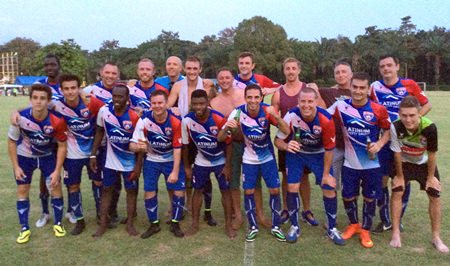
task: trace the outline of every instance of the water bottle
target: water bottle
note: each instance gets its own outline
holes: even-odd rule
[[[367,135],[366,139],[367,145],[366,144],[366,149],[369,150],[370,147],[372,142],[369,135],[368,137]],[[376,154],[372,153],[368,151],[368,153],[369,160],[375,160],[376,158]]]

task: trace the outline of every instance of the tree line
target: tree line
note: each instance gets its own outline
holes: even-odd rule
[[[73,39],[64,40],[43,46],[31,39],[18,37],[0,45],[0,52],[19,52],[19,72],[23,75],[44,75],[42,64],[45,55],[50,52],[59,56],[64,71],[77,74],[89,83],[96,80],[99,67],[106,61],[113,61],[118,63],[121,69],[121,79],[136,78],[136,64],[142,58],[147,57],[152,59],[156,65],[157,75],[163,75],[166,57],[176,55],[183,59],[190,55],[198,55],[203,61],[203,76],[214,77],[217,70],[225,66],[236,69],[237,55],[243,51],[252,51],[256,56],[256,72],[264,74],[279,82],[283,82],[281,63],[287,56],[294,56],[303,62],[301,79],[305,81],[314,81],[323,86],[333,84],[333,66],[336,61],[343,59],[348,61],[355,71],[366,71],[375,79],[379,77],[377,62],[379,57],[384,54],[396,55],[401,61],[401,75],[435,85],[450,84],[450,30],[437,26],[429,30],[418,30],[409,16],[401,18],[401,22],[398,28],[379,29],[376,25],[365,28],[364,34],[356,36],[354,40],[339,34],[336,38],[321,38],[315,41],[303,41],[293,38],[288,39],[286,32],[282,27],[261,16],[243,20],[235,27],[225,28],[216,35],[207,35],[198,43],[180,39],[179,33],[164,30],[155,38],[144,42],[133,48],[120,46],[119,40],[104,40],[99,49],[91,52],[85,50]]]

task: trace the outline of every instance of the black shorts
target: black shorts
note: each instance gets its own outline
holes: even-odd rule
[[[417,181],[420,185],[420,190],[425,190],[428,173],[428,165],[426,164],[421,164],[421,165],[405,162],[403,163],[402,164],[403,173],[405,180],[405,184],[413,180]],[[437,166],[436,165],[435,173],[435,177],[439,180],[441,179],[440,178]]]
[[[286,172],[286,151],[278,150],[278,166],[279,172]],[[303,173],[307,175],[307,174],[311,173],[311,170],[305,167]]]

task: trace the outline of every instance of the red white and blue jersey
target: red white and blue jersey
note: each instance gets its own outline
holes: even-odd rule
[[[106,104],[108,104],[112,102],[112,89],[105,88],[102,81],[100,81],[96,82],[96,83],[85,88],[84,87],[84,91],[88,94],[92,94],[100,100],[104,102]]]
[[[335,148],[335,125],[331,115],[324,109],[317,107],[316,115],[312,121],[306,121],[301,114],[299,107],[294,107],[284,116],[284,120],[290,127],[291,131],[290,135],[285,135],[282,131],[278,130],[277,137],[283,140],[287,138],[293,139],[296,131],[300,129],[301,149],[300,153],[322,153],[326,150],[331,150]]]
[[[150,88],[143,88],[141,82],[142,81],[137,81],[137,82],[133,87],[129,87],[130,97],[130,107],[134,109],[135,107],[139,107],[145,110],[150,109],[151,105],[150,101],[151,95],[152,92],[156,90],[162,90],[168,94],[169,94],[169,90],[161,85],[155,82],[153,84]]]
[[[52,99],[57,99],[63,96],[60,90],[60,84],[58,83],[51,83],[48,81],[48,77],[46,77],[44,78],[37,81],[36,80],[36,84],[41,84],[49,86],[52,90]]]
[[[270,124],[277,126],[277,121],[269,114],[265,110],[270,106],[260,102],[260,109],[258,115],[255,117],[251,117],[248,113],[246,104],[240,106],[233,110],[227,120],[233,120],[236,115],[238,108],[241,112],[239,118],[240,128],[244,137],[244,142],[245,144],[243,156],[243,162],[249,164],[262,164],[274,159],[273,145],[270,138]]]
[[[32,116],[32,110],[30,107],[19,112],[19,119],[18,126],[10,126],[8,134],[8,137],[17,142],[17,154],[25,157],[32,158],[47,156],[52,154],[54,150],[55,140],[63,142],[67,140],[66,129],[66,124],[64,120],[49,112],[46,118],[40,121],[36,119]]]
[[[252,84],[256,84],[260,86],[262,88],[277,88],[281,85],[280,84],[263,75],[253,73],[250,79],[246,80],[242,79],[239,74],[236,74],[234,78],[233,86],[238,88],[245,89],[246,86]]]
[[[155,79],[155,83],[159,84],[160,85],[164,88],[168,90],[167,91],[169,94],[175,82],[176,83],[178,81],[183,80],[185,77],[181,75],[179,75],[178,79],[174,82],[172,82],[168,76],[165,76],[159,77]]]
[[[401,102],[403,98],[410,95],[416,97],[422,106],[428,103],[428,98],[415,81],[409,79],[401,78],[392,86],[387,86],[383,80],[376,81],[371,84],[370,99],[383,105],[388,111],[391,121],[394,121],[398,119],[399,107]]]
[[[149,148],[146,155],[146,159],[153,162],[173,162],[173,150],[182,148],[181,125],[181,118],[169,112],[165,121],[161,123],[156,122],[152,111],[145,111],[139,120],[136,126],[136,129],[133,135],[132,141],[137,143],[141,139],[149,142]]]
[[[370,100],[363,106],[354,106],[351,99],[337,101],[330,107],[326,110],[331,114],[338,118],[342,123],[345,147],[345,157],[344,166],[354,169],[362,170],[381,167],[380,166],[377,156],[375,160],[370,160],[367,150],[367,137],[369,137],[371,142],[376,142],[379,138],[381,129],[389,130],[391,125],[388,113],[385,107]]]
[[[191,141],[196,145],[198,152],[195,161],[196,165],[208,167],[221,165],[225,164],[225,145],[231,143],[231,138],[227,136],[226,143],[217,141],[217,135],[226,122],[226,120],[222,114],[216,111],[211,109],[208,118],[204,121],[200,121],[196,116],[194,111],[189,113],[182,119],[182,140],[183,144],[188,145]]]
[[[100,108],[97,118],[97,125],[104,128],[107,142],[106,145],[106,158],[105,167],[114,170],[120,171],[122,172],[133,171],[135,163],[135,153],[129,150],[129,145],[139,117],[135,112],[128,107],[122,116],[117,116],[114,111],[114,104],[109,104]]]
[[[54,111],[57,115],[62,117],[66,122],[68,130],[67,133],[67,158],[72,159],[77,159],[88,158],[91,153],[95,131],[96,118],[100,108],[105,104],[103,102],[92,96],[87,106],[79,96],[79,104],[75,107],[69,106],[63,98],[58,100],[53,101]]]

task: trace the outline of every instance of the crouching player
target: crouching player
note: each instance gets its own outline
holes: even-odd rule
[[[278,114],[278,110],[261,102],[263,97],[261,88],[255,84],[250,84],[245,88],[244,93],[246,103],[233,110],[218,137],[219,141],[224,141],[230,132],[235,136],[238,134],[243,134],[245,145],[243,157],[243,187],[245,191],[244,204],[249,224],[249,229],[246,237],[246,241],[254,241],[258,232],[258,225],[256,221],[255,200],[254,195],[257,176],[262,175],[270,192],[270,207],[272,211],[272,226],[271,233],[278,241],[286,241],[286,238],[280,227],[281,221],[280,182],[274,154],[273,147],[270,137],[270,124],[277,126],[286,136],[290,131],[289,126]]]
[[[400,228],[400,222],[402,210],[402,196],[406,187],[412,179],[419,182],[421,189],[427,192],[429,200],[429,214],[431,222],[432,238],[432,243],[439,252],[448,253],[449,249],[443,242],[440,237],[441,209],[441,202],[440,195],[441,187],[439,174],[436,163],[437,159],[436,154],[438,147],[437,129],[435,124],[427,118],[420,115],[420,105],[418,99],[412,96],[407,96],[400,102],[399,117],[401,119],[395,121],[391,129],[391,145],[394,155],[396,174],[392,182],[392,214],[393,230],[390,245],[396,248],[401,247]]]
[[[327,235],[336,245],[343,245],[345,243],[336,227],[337,200],[336,195],[336,179],[331,175],[330,171],[335,145],[335,126],[331,115],[325,110],[317,106],[318,94],[314,89],[307,87],[300,90],[298,101],[298,107],[294,107],[284,116],[284,121],[290,125],[291,129],[291,139],[287,144],[284,140],[289,136],[278,130],[275,144],[281,150],[287,151],[286,156],[286,163],[288,186],[287,202],[291,226],[287,236],[287,242],[295,243],[301,232],[298,222],[298,214],[300,202],[298,192],[305,166],[316,175],[316,184],[321,185],[323,194],[323,199],[325,212],[328,219],[328,225]]]
[[[375,210],[376,204],[375,199],[380,199],[382,183],[382,174],[377,154],[384,145],[388,142],[390,135],[390,121],[387,111],[385,107],[368,99],[369,84],[370,76],[365,73],[355,73],[352,78],[351,83],[351,99],[341,100],[334,103],[328,110],[329,113],[334,115],[342,122],[345,146],[345,159],[342,171],[342,185],[343,183],[342,196],[344,201],[344,205],[350,224],[342,235],[343,240],[351,238],[354,234],[359,233],[360,237],[361,245],[366,248],[370,248],[374,245],[370,235],[370,231]],[[362,188],[362,193],[364,198],[363,213],[363,220],[362,227],[358,222],[358,214],[357,199],[360,185]],[[379,138],[381,129],[385,130]]]
[[[40,169],[42,174],[46,179],[46,185],[52,197],[51,202],[54,213],[54,223],[53,230],[56,237],[62,237],[67,234],[61,223],[63,212],[63,200],[60,179],[60,174],[67,151],[66,140],[66,124],[63,119],[57,117],[47,110],[52,94],[50,87],[39,84],[35,84],[31,87],[30,96],[31,107],[23,110],[19,112],[19,120],[17,126],[11,125],[8,134],[8,151],[12,163],[17,185],[17,210],[21,226],[21,230],[16,242],[20,244],[28,242],[31,234],[28,220],[28,216],[30,207],[29,196],[29,191],[33,173],[35,169]],[[57,153],[53,154],[53,147],[55,140],[57,143]]]
[[[137,122],[139,117],[127,104],[129,99],[129,89],[124,85],[115,85],[112,90],[112,103],[111,103],[100,108],[97,118],[97,127],[90,159],[90,167],[95,173],[98,169],[96,154],[104,136],[106,133],[106,155],[104,167],[102,171],[103,181],[103,186],[100,204],[100,224],[93,236],[96,238],[101,237],[105,232],[109,223],[109,210],[112,202],[114,190],[114,185],[122,175],[127,195],[126,199],[127,213],[128,217],[127,221],[126,230],[130,236],[135,236],[139,234],[134,227],[132,218],[136,210],[137,188],[138,188],[137,181],[141,170],[140,157],[136,161],[136,156],[134,152],[130,151],[130,142]]]
[[[199,218],[202,201],[202,197],[206,182],[210,181],[210,174],[214,173],[218,182],[222,197],[222,204],[224,209],[225,219],[225,229],[229,238],[234,238],[237,234],[232,228],[231,223],[232,219],[231,215],[232,211],[231,193],[229,189],[229,181],[231,173],[231,138],[227,137],[226,142],[218,142],[217,137],[220,129],[224,125],[226,121],[222,114],[214,110],[208,109],[208,96],[205,90],[196,90],[192,92],[191,101],[191,106],[194,111],[189,113],[183,118],[182,125],[183,155],[186,176],[192,177],[194,190],[195,189],[192,200],[192,223],[191,228],[188,234],[192,235],[198,232],[199,228]],[[195,144],[199,152],[197,153],[193,169],[189,161],[189,144],[190,142]]]
[[[181,141],[181,119],[168,111],[168,96],[163,90],[154,90],[151,95],[151,101],[152,111],[145,111],[137,124],[130,147],[132,151],[140,153],[146,153],[146,157],[143,168],[145,199],[145,206],[148,218],[151,224],[147,231],[142,234],[141,238],[147,238],[159,232],[160,230],[158,214],[158,200],[157,195],[159,178],[162,173],[166,180],[167,189],[173,191],[172,204],[172,216],[170,230],[176,237],[185,237],[179,225],[179,222],[183,215],[184,203],[185,178],[184,169],[180,167],[182,142]]]

